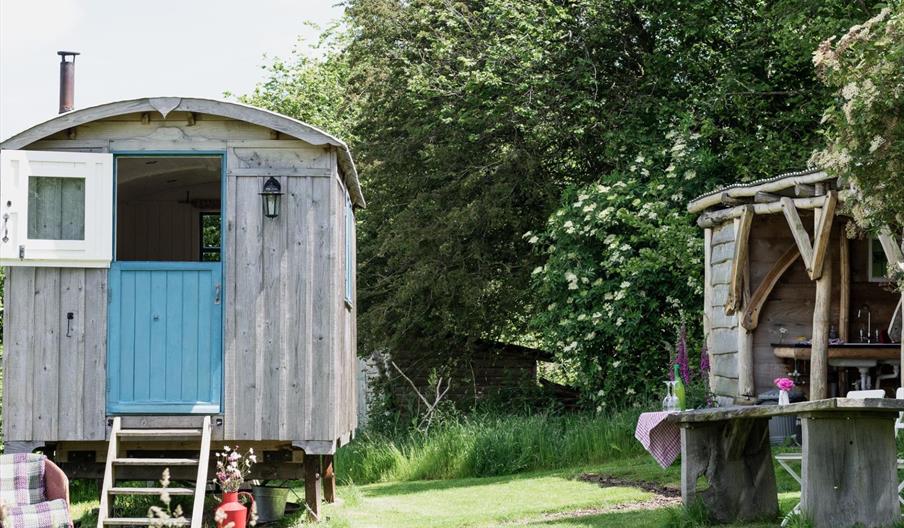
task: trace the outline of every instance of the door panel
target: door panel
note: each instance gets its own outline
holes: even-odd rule
[[[153,413],[157,414],[210,413],[220,412],[222,369],[222,306],[219,287],[222,283],[222,263],[215,262],[113,262],[110,272],[109,358],[107,407],[109,413]]]

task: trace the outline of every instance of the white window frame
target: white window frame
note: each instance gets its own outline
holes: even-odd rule
[[[112,259],[113,237],[113,155],[106,153],[96,153],[8,150],[0,150],[0,265],[8,266],[108,268]],[[74,178],[84,179],[85,212],[83,240],[62,240],[30,239],[28,235],[29,216],[28,203],[29,181],[30,177]]]

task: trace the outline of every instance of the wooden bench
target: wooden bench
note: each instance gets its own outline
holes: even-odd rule
[[[775,518],[779,513],[775,475],[768,431],[768,421],[772,416],[799,415],[803,426],[803,445],[801,510],[804,517],[812,521],[814,528],[852,526],[858,523],[868,527],[893,525],[901,519],[896,468],[895,421],[899,412],[904,411],[904,401],[892,399],[848,399],[836,398],[778,406],[736,407],[699,410],[680,413],[671,418],[681,427],[682,462],[681,482],[682,496],[685,506],[701,500],[712,517],[721,522],[747,521]]]

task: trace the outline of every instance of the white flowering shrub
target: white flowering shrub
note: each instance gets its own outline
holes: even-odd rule
[[[693,170],[677,168],[681,165],[672,162],[660,178],[647,178],[654,164],[647,156],[637,156],[626,174],[607,177],[612,183],[591,185],[566,192],[565,205],[550,217],[545,234],[526,233],[525,238],[547,256],[546,264],[533,270],[539,313],[534,322],[547,347],[565,367],[568,383],[580,388],[587,399],[599,409],[616,404],[623,405],[646,400],[662,391],[661,381],[668,378],[670,356],[683,318],[689,326],[690,344],[699,351],[699,325],[702,302],[702,236],[683,209],[685,199],[676,181],[694,177]],[[678,139],[676,148],[683,159],[685,141]],[[675,151],[667,155],[676,160]]]
[[[837,90],[836,100],[825,112],[822,121],[826,147],[813,154],[810,162],[840,176],[847,177],[859,192],[853,211],[861,226],[872,228],[882,224],[904,225],[904,4],[895,0],[873,18],[854,26],[838,40],[834,37],[823,42],[813,55],[813,62],[821,79],[829,86]]]

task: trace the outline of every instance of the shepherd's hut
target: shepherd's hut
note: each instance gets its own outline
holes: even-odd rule
[[[71,475],[104,478],[101,525],[118,478],[159,478],[162,464],[197,479],[197,492],[202,496],[211,441],[255,448],[259,453],[258,478],[298,479],[305,475],[309,506],[317,512],[322,478],[328,500],[334,485],[332,454],[353,436],[356,426],[355,208],[365,205],[350,151],[342,141],[316,128],[284,116],[237,103],[185,97],[151,97],[69,111],[0,143],[0,263],[5,269],[3,434],[7,452],[45,450]]]

